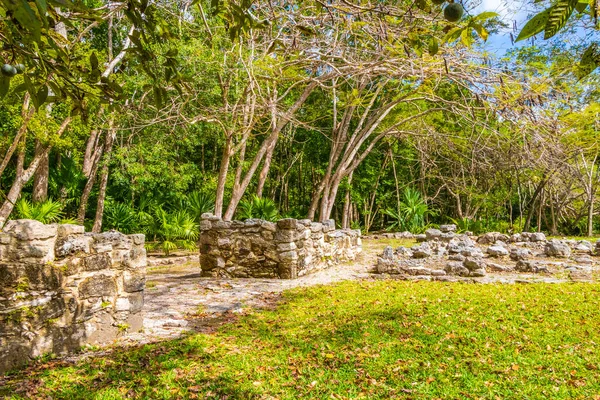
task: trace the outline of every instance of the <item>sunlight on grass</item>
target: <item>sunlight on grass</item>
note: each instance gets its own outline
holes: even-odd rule
[[[385,247],[390,246],[395,249],[401,246],[410,248],[418,244],[415,239],[391,239],[383,238],[375,240],[371,239],[367,239],[363,240],[362,245],[364,250],[376,252],[381,252]]]
[[[597,322],[600,318],[600,284],[533,285],[488,285],[382,281],[365,283],[348,282],[335,285],[296,289],[284,294],[284,303],[275,311],[255,312],[225,326],[215,335],[197,334],[178,340],[117,352],[109,357],[101,357],[72,366],[53,364],[14,374],[0,393],[15,399],[35,397],[98,399],[151,398],[235,398],[321,399],[338,398],[464,398],[593,399],[599,395],[600,337]],[[28,394],[14,395],[24,388],[29,390]]]

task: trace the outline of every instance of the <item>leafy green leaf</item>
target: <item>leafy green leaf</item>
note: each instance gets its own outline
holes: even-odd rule
[[[7,94],[9,90],[10,86],[10,78],[2,75],[1,77],[0,75],[0,98],[4,98]]]
[[[483,12],[473,18],[473,21],[482,21],[494,18],[499,17],[499,14],[494,12],[488,12]]]
[[[482,40],[487,41],[488,37],[489,37],[489,33],[482,25],[477,23],[473,23],[472,25],[471,23],[472,28],[474,29]]]
[[[598,48],[598,45],[594,43],[587,48],[582,57],[577,70],[577,75],[579,79],[581,79],[593,72],[597,68],[600,66],[600,52]]]
[[[551,9],[545,28],[545,32],[544,39],[548,39],[554,36],[561,29],[566,25],[566,23],[573,12],[579,0],[559,0]]]
[[[439,50],[439,46],[436,38],[434,37],[432,37],[429,42],[428,50],[430,55],[433,56],[437,54]]]
[[[547,23],[552,7],[539,13],[530,20],[527,23],[523,28],[517,37],[515,41],[516,42],[527,39],[543,31]]]

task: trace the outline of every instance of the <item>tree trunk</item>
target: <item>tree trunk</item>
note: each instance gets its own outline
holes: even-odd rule
[[[591,196],[589,199],[588,211],[587,232],[587,236],[589,237],[593,236],[593,225],[594,205],[594,199],[593,192]]]
[[[43,157],[47,157],[47,156],[51,149],[51,146],[47,147],[41,152],[36,154],[26,170],[24,169],[25,153],[26,135],[23,134],[17,162],[16,172],[16,176],[12,186],[4,202],[0,208],[0,227],[4,226],[8,218],[12,212],[15,204],[21,193],[23,186],[32,178],[40,163]],[[70,116],[64,119],[55,136],[61,137],[71,120]]]
[[[0,166],[0,175],[1,177],[4,171],[11,159],[21,140],[21,137],[26,133],[28,125],[35,112],[35,108],[29,108],[30,98],[29,93],[25,93],[24,98],[21,115],[22,115],[22,121],[21,126],[18,131],[13,142],[6,153],[4,158]]]
[[[96,181],[97,174],[97,170],[99,165],[102,154],[102,148],[100,148],[100,151],[95,155],[95,159],[91,163],[91,168],[88,174],[88,178],[80,199],[80,204],[78,210],[77,219],[78,223],[83,225],[85,219],[85,215],[87,210],[87,206],[90,195],[94,185]]]
[[[100,182],[96,213],[94,222],[92,232],[97,233],[101,232],[106,192],[109,174],[109,166],[111,158],[113,145],[116,134],[116,130],[114,128],[114,118],[112,118],[109,125],[109,129],[106,134],[106,139],[104,149],[104,164],[103,162],[100,178]]]
[[[231,135],[228,135],[223,151],[219,172],[216,191],[215,204],[214,214],[218,217],[222,217],[222,213],[224,200],[224,196],[226,181],[227,176],[231,157],[232,139]]]
[[[44,146],[36,139],[35,152],[36,155],[43,153],[46,155],[40,155],[40,162],[38,167],[34,174],[34,178],[32,196],[32,202],[42,202],[47,200],[48,194],[49,168],[49,154],[44,151]]]
[[[265,183],[269,172],[276,143],[276,140],[267,150],[265,157],[264,163],[258,178],[258,183],[256,195],[259,197],[262,197]]]
[[[343,211],[342,216],[342,228],[345,229],[349,228],[351,223],[351,217],[350,213],[351,209],[351,185],[353,174],[352,172],[348,178],[348,182],[349,186],[346,192]]]

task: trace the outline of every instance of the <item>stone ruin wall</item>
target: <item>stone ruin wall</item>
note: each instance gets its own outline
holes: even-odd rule
[[[84,233],[84,226],[70,225],[47,225],[31,220],[15,220],[7,223],[0,235],[0,372],[25,364],[30,360],[48,353],[61,354],[79,350],[83,345],[108,343],[129,330],[140,330],[143,322],[141,311],[143,306],[146,268],[146,252],[144,246],[144,235],[124,235],[115,231],[98,234]]]
[[[200,262],[203,276],[215,277],[268,278],[294,279],[312,272],[342,262],[353,260],[362,249],[360,231],[347,229],[336,231],[334,220],[328,220],[322,223],[307,220],[283,219],[275,223],[256,219],[249,219],[245,221],[224,221],[211,214],[203,214],[200,228]]]

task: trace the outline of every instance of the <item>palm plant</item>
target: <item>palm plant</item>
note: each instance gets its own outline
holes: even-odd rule
[[[397,210],[388,209],[383,212],[393,220],[387,229],[406,230],[416,233],[421,232],[427,227],[426,222],[427,217],[438,215],[435,211],[431,210],[423,198],[420,192],[412,188],[408,187],[403,190],[402,202],[400,202]]]
[[[53,223],[61,221],[64,215],[63,210],[63,205],[61,202],[50,199],[42,202],[33,203],[26,199],[22,198],[15,205],[18,218],[36,220],[45,224],[49,223]]]
[[[105,227],[109,229],[114,229],[126,234],[135,232],[138,227],[138,221],[136,213],[132,207],[126,204],[110,201],[105,208],[104,217]]]
[[[199,226],[194,218],[185,211],[181,210],[170,212],[165,211],[162,207],[156,207],[154,214],[156,225],[154,234],[157,241],[156,246],[161,249],[167,255],[179,248],[189,249],[191,250],[195,248],[199,233]]]
[[[238,218],[243,219],[250,219],[255,218],[273,222],[279,218],[279,213],[276,205],[273,200],[266,198],[261,198],[255,195],[251,199],[240,202],[238,210]]]
[[[203,213],[214,212],[215,198],[208,194],[198,191],[194,191],[187,196],[187,208],[190,212],[193,217],[198,221]]]

